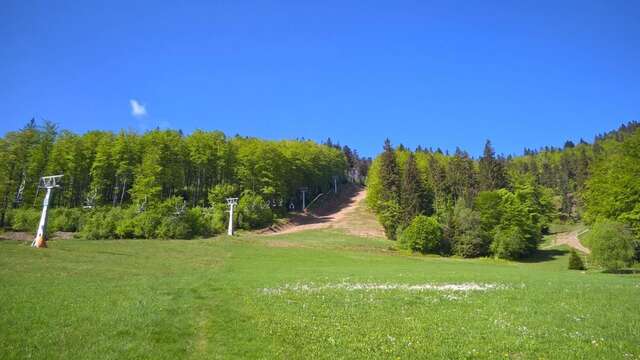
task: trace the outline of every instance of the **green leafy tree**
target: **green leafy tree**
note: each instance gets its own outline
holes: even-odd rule
[[[411,222],[402,232],[397,245],[401,248],[426,253],[434,253],[439,251],[443,235],[441,226],[434,217],[429,217],[422,215],[418,215]]]
[[[273,220],[273,215],[271,209],[260,195],[256,194],[249,190],[248,190],[243,193],[238,204],[238,210],[241,215],[240,226],[247,229],[264,227],[271,224]]]
[[[590,247],[592,252],[591,255],[593,261],[609,271],[615,271],[630,265],[634,256],[634,246],[632,234],[624,224],[610,220],[600,220],[595,223],[586,235],[585,241]]]

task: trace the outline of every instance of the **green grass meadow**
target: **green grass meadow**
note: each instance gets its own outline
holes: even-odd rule
[[[319,230],[276,236],[246,235],[199,240],[51,241],[48,249],[35,249],[14,241],[0,241],[0,359],[166,359],[185,358],[202,359],[393,358],[640,359],[640,275],[620,275],[567,270],[568,253],[565,248],[542,249],[536,257],[520,263],[488,259],[469,260],[404,254],[393,250],[393,241],[349,236],[336,231]],[[402,285],[441,284],[490,284],[496,288],[483,291],[432,290],[412,291]],[[357,289],[358,285],[391,285],[389,289]]]

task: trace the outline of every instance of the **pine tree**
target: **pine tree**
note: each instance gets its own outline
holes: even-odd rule
[[[455,153],[449,164],[447,171],[447,181],[453,200],[463,199],[467,204],[471,204],[473,198],[477,190],[477,175],[475,170],[473,161],[466,152],[457,147]]]
[[[400,202],[402,213],[401,224],[407,226],[413,218],[423,212],[422,200],[424,192],[414,155],[410,153],[403,170],[400,192]]]
[[[505,170],[502,162],[500,159],[496,159],[494,150],[489,139],[487,140],[484,149],[483,155],[479,161],[479,182],[480,190],[489,191],[506,187],[507,183]]]
[[[382,194],[382,200],[399,202],[400,182],[399,172],[394,151],[392,147],[389,139],[386,139],[383,147],[382,162],[380,170],[380,177],[383,189]]]
[[[389,139],[385,139],[384,150],[381,156],[381,164],[379,176],[382,187],[380,193],[380,202],[379,206],[381,217],[381,222],[385,230],[386,236],[390,239],[395,239],[397,230],[400,222],[402,212],[399,205],[400,197],[400,180],[398,167],[394,151],[392,147]]]
[[[578,254],[574,249],[571,249],[570,254],[569,260],[569,264],[568,266],[569,270],[585,270],[585,267],[583,262],[581,258]]]

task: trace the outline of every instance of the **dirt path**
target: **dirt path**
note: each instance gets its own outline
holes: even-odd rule
[[[575,249],[587,254],[591,254],[591,250],[582,245],[578,237],[581,232],[577,230],[563,233],[557,233],[554,241],[554,245],[560,245],[564,244]]]
[[[299,214],[294,216],[285,223],[273,226],[260,233],[267,235],[284,234],[314,229],[326,229],[330,228],[341,229],[350,234],[364,236],[383,237],[384,233],[383,229],[374,216],[365,205],[366,189],[353,187],[338,204],[334,204],[313,213]]]

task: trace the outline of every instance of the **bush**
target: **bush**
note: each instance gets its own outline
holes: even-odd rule
[[[136,218],[138,214],[136,207],[131,206],[131,207],[119,210],[122,211],[122,216],[121,220],[117,223],[115,231],[115,236],[122,239],[130,239],[136,237]]]
[[[226,224],[225,222],[226,218],[225,214],[226,206],[218,203],[211,208],[195,207],[188,210],[188,215],[193,221],[193,231],[194,235],[211,236],[223,232]]]
[[[419,215],[412,220],[408,227],[401,232],[399,240],[399,247],[405,249],[427,253],[428,252],[437,252],[440,248],[441,242],[443,238],[442,228],[435,218],[422,215]]]
[[[609,220],[602,220],[595,223],[584,238],[591,248],[593,261],[609,271],[615,271],[630,265],[634,256],[634,246],[632,234],[624,224]]]
[[[55,208],[50,211],[49,218],[49,222],[48,226],[51,232],[57,231],[74,232],[78,231],[81,226],[81,223],[85,214],[82,209],[78,208]]]
[[[247,229],[252,229],[264,227],[271,224],[273,220],[273,215],[270,208],[261,196],[250,191],[245,191],[238,204],[238,212],[241,216],[240,227]]]
[[[162,219],[155,232],[155,237],[162,239],[190,239],[193,235],[193,225],[190,218],[187,214],[182,215],[167,216]]]
[[[454,244],[453,249],[455,254],[459,256],[467,258],[478,257],[487,254],[487,248],[486,241],[483,237],[480,232],[466,232],[461,234],[454,237]]]
[[[40,219],[41,214],[41,210],[33,209],[12,209],[8,217],[10,224],[11,229],[15,231],[19,231],[36,232]]]
[[[111,239],[116,237],[116,229],[118,225],[122,220],[127,218],[125,210],[118,208],[103,207],[91,209],[87,214],[83,223],[80,229],[80,236],[87,239]]]
[[[494,237],[491,247],[491,251],[496,257],[506,259],[516,259],[521,257],[527,253],[527,239],[519,228],[515,227],[508,227],[506,228],[499,228]]]
[[[579,255],[574,249],[571,249],[570,253],[568,269],[571,270],[585,270],[585,267],[581,257]]]

